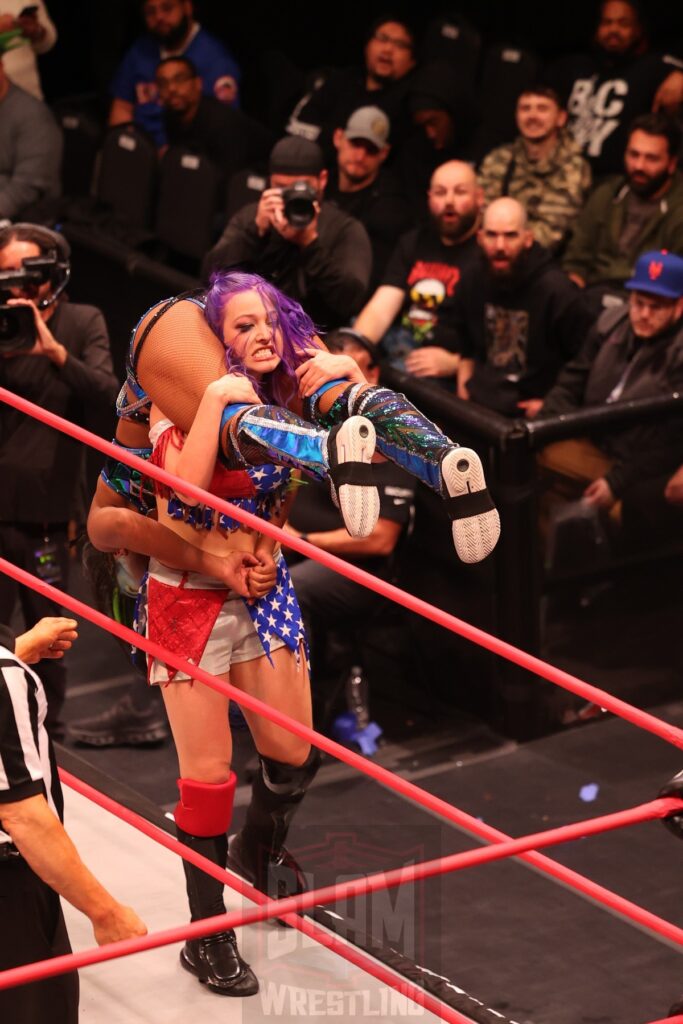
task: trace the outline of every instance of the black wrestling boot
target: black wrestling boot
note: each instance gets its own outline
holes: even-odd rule
[[[230,839],[227,866],[272,898],[283,898],[305,892],[307,887],[303,872],[295,860],[283,845],[293,817],[320,765],[320,752],[314,747],[302,766],[293,766],[264,757],[260,757],[260,769],[253,782],[252,795],[243,829]]]
[[[259,987],[258,980],[248,964],[240,957],[234,930],[230,929],[219,933],[195,940],[188,940],[180,953],[181,965],[215,993],[230,996],[241,997],[257,994]],[[183,861],[192,922],[225,913],[225,905],[223,899],[223,883],[213,878],[186,861]],[[215,837],[194,837],[176,826],[178,839],[193,850],[221,867],[225,864],[227,849],[227,836],[223,834]]]

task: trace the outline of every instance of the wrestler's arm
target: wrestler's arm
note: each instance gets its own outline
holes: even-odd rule
[[[261,597],[270,592],[276,581],[277,571],[277,564],[274,557],[276,549],[280,542],[274,538],[264,534],[260,534],[254,552],[260,564],[250,570],[248,579],[249,585],[249,593],[252,598]],[[272,516],[270,521],[276,526],[283,527],[288,519],[296,493],[296,484],[287,491],[279,511]]]
[[[103,481],[99,480],[88,517],[87,530],[91,542],[100,551],[115,552],[122,549],[158,559],[162,563],[184,571],[197,572],[219,580],[243,596],[248,596],[248,571],[259,562],[254,556],[241,551],[228,551],[224,556],[217,556],[188,544],[164,525],[129,508],[121,497],[115,494]]]
[[[351,356],[331,353],[325,350],[319,351],[311,349],[310,358],[301,364],[295,371],[298,381],[299,397],[304,398],[309,397],[322,386],[330,381],[341,380],[351,384],[369,384],[358,364]]]
[[[164,458],[164,466],[168,471],[197,486],[207,489],[212,479],[218,454],[219,432],[223,410],[229,403],[248,404],[257,404],[259,400],[249,380],[241,374],[226,374],[209,384],[201,400],[194,420],[180,450],[172,445],[167,446]],[[161,411],[153,404],[149,419],[152,425],[161,419]],[[179,498],[188,504],[196,504],[195,500],[178,491]]]

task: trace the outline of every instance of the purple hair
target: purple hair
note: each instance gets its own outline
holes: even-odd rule
[[[297,382],[294,371],[307,357],[306,350],[320,345],[315,339],[317,329],[300,304],[288,297],[276,287],[257,274],[235,271],[219,271],[212,274],[205,298],[205,317],[211,328],[224,345],[223,323],[227,304],[234,296],[247,291],[256,291],[266,306],[274,308],[282,338],[282,357],[280,365],[261,382],[253,380],[229,346],[225,346],[225,360],[228,371],[237,370],[249,377],[257,393],[265,399],[274,400],[277,404],[284,405],[295,395]]]

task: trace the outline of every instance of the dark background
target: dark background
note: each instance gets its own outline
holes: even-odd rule
[[[376,17],[392,11],[408,20],[419,37],[426,24],[441,14],[461,14],[479,30],[486,43],[504,42],[529,48],[549,58],[584,47],[590,38],[599,6],[596,0],[573,0],[572,5],[504,0],[461,0],[456,4],[437,4],[365,2],[323,3],[310,2],[252,3],[235,0],[201,0],[194,5],[200,23],[223,39],[242,66],[244,104],[249,108],[249,93],[258,94],[261,76],[267,75],[267,52],[278,48],[303,72],[327,65],[342,66],[359,62],[367,28]],[[47,99],[89,91],[104,91],[126,47],[143,28],[139,0],[47,0],[48,8],[60,34],[56,48],[41,59],[41,71]],[[680,53],[683,48],[683,4],[666,1],[651,5],[647,15],[654,47]]]

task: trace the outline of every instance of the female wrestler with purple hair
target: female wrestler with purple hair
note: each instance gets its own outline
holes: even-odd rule
[[[286,517],[289,468],[328,481],[353,536],[371,534],[380,508],[370,466],[375,447],[445,497],[458,552],[467,562],[481,559],[495,546],[499,519],[487,494],[478,457],[470,450],[457,447],[400,395],[367,383],[353,360],[327,353],[303,309],[255,274],[216,273],[204,295],[179,296],[150,310],[133,332],[127,377],[119,401],[118,443],[149,453],[155,463],[265,519],[282,524]],[[258,561],[250,571],[250,601],[237,597],[215,581],[150,559],[147,634],[171,650],[310,726],[310,691],[300,614],[286,566],[274,542],[180,493],[157,488],[158,521],[188,544],[212,555],[241,550]],[[154,659],[149,666],[150,682],[161,684],[180,763],[180,799],[174,813],[179,838],[214,861],[224,865],[234,789],[227,699]],[[245,712],[261,759],[243,829],[231,839],[228,863],[271,894],[293,892],[302,884],[299,871],[283,845],[292,818],[319,766],[319,751],[261,717]],[[259,985],[237,950],[234,933],[227,933],[185,944],[180,961],[215,992],[247,996]],[[222,912],[221,884],[184,863],[192,920]],[[108,463],[103,482],[121,496],[130,492],[130,477],[122,463]]]

